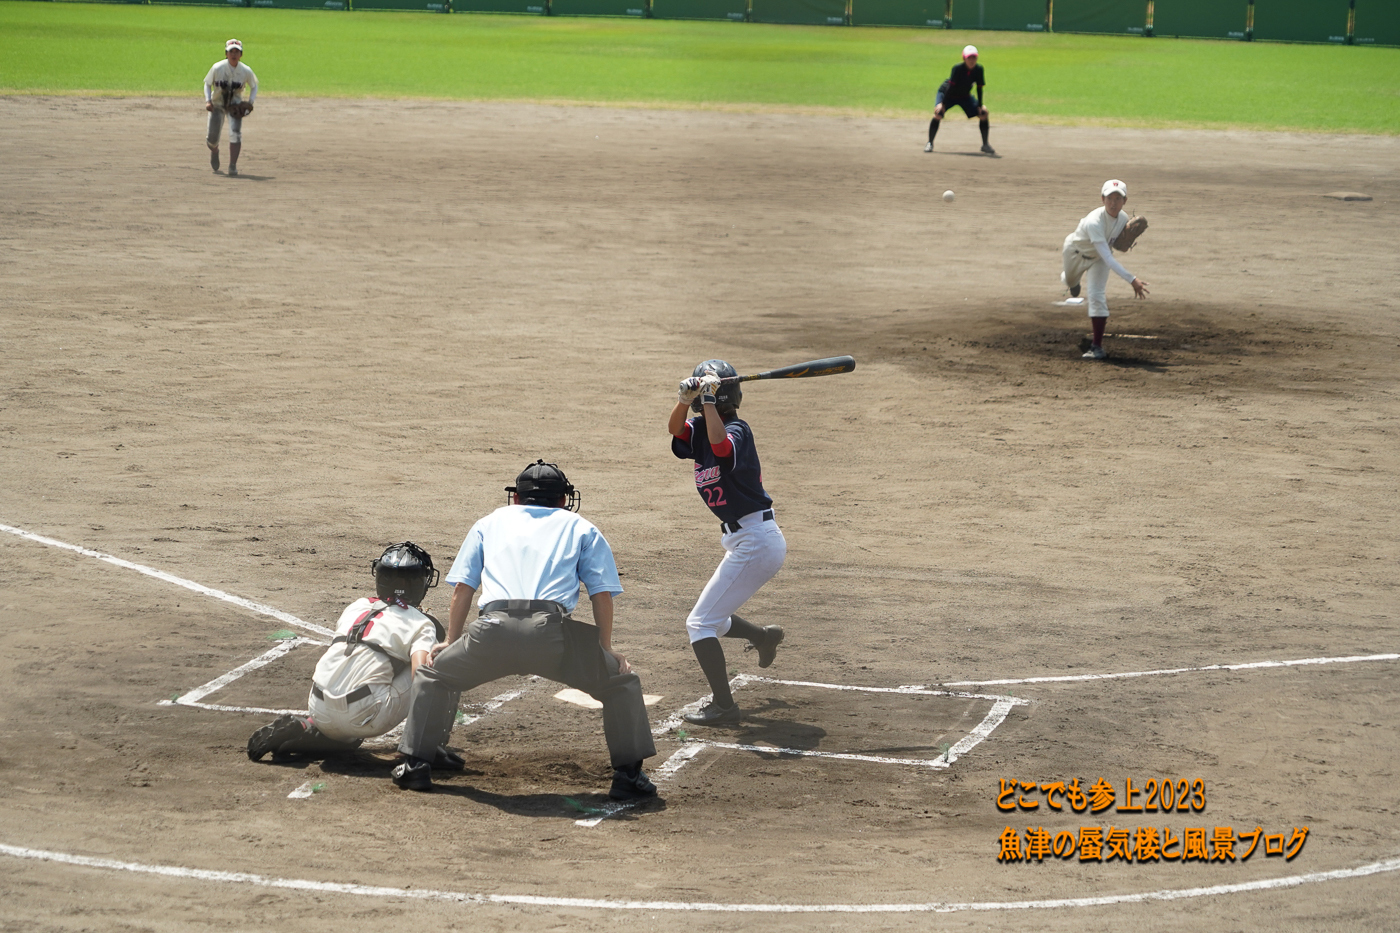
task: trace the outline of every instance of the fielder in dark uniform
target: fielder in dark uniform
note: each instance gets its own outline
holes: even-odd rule
[[[934,140],[942,120],[948,109],[952,107],[961,107],[968,118],[978,117],[982,141],[981,152],[995,156],[995,151],[989,144],[989,113],[983,103],[985,80],[983,68],[978,62],[978,52],[975,46],[969,45],[963,49],[963,62],[953,67],[950,77],[942,83],[938,89],[934,114],[929,126],[928,141],[924,151],[933,152]],[[973,98],[974,91],[976,96],[975,104]]]
[[[696,490],[722,525],[721,543],[727,553],[697,601],[686,622],[692,648],[711,688],[713,700],[700,710],[682,717],[693,724],[710,726],[737,723],[743,717],[731,693],[721,637],[745,638],[758,650],[759,667],[771,666],[785,631],[777,625],[758,627],[734,613],[783,566],[787,543],[773,516],[772,501],[763,488],[760,464],[751,427],[736,415],[742,396],[739,382],[721,384],[721,378],[738,375],[732,366],[723,360],[708,360],[697,365],[692,376],[682,382],[668,424],[674,456],[694,461]],[[700,412],[699,418],[686,419],[689,410]]]
[[[431,790],[431,768],[439,748],[447,740],[457,694],[507,675],[536,675],[579,689],[601,702],[605,735],[615,773],[609,796],[620,801],[655,796],[656,787],[641,770],[643,760],[656,754],[639,679],[624,656],[612,651],[613,595],[623,592],[610,546],[596,527],[575,513],[579,497],[561,469],[541,460],[527,467],[507,489],[510,503],[478,521],[469,532],[446,579],[456,586],[451,599],[446,642],[432,648],[432,661],[420,667],[413,681],[409,711],[399,750],[409,757],[391,772],[395,783],[404,789]],[[595,626],[570,618],[579,598],[580,582],[588,590]],[[476,592],[482,596],[479,618],[465,625]]]

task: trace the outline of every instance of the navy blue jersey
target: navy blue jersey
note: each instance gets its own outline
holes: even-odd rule
[[[763,489],[760,464],[752,431],[745,421],[737,418],[726,423],[725,430],[732,449],[729,456],[718,457],[710,446],[704,415],[687,420],[689,438],[672,437],[672,451],[678,459],[694,459],[697,491],[714,514],[723,522],[733,522],[751,513],[769,509],[773,502]]]
[[[953,66],[949,79],[944,82],[940,89],[944,94],[944,98],[949,104],[969,99],[975,89],[978,101],[982,100],[982,89],[985,84],[984,70],[980,64],[970,69],[965,62]]]

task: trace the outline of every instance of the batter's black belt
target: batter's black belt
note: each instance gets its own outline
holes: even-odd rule
[[[558,602],[546,600],[495,600],[480,605],[479,613],[484,614],[494,612],[502,612],[515,617],[526,617],[541,613],[563,617],[568,616],[568,611]]]
[[[344,698],[347,704],[356,702],[370,696],[372,692],[371,688],[367,685],[363,685],[349,692]],[[324,700],[325,696],[324,691],[317,685],[313,682],[311,692],[317,699]]]
[[[732,533],[739,531],[743,527],[738,520],[735,521],[722,523],[722,528],[725,532]],[[774,511],[770,509],[764,511],[761,517],[761,521],[769,521],[774,519]]]

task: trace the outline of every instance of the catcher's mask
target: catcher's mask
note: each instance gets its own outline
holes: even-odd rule
[[[515,485],[504,488],[508,495],[507,503],[511,504],[513,496],[518,496],[521,504],[556,507],[560,497],[568,497],[564,509],[577,512],[581,497],[564,473],[557,465],[540,459],[527,467],[518,475]]]
[[[434,567],[430,556],[424,549],[411,542],[407,541],[389,546],[380,557],[371,562],[371,569],[376,581],[376,594],[385,601],[401,600],[409,605],[419,606],[426,594],[426,590],[437,585],[439,573]]]
[[[742,391],[738,382],[721,385],[715,394],[717,409],[722,416],[733,415],[742,401]],[[718,359],[712,359],[701,362],[694,368],[693,376],[699,377],[711,372],[722,378],[739,376],[734,367],[726,361]],[[698,397],[691,404],[691,410],[698,413],[704,409]]]

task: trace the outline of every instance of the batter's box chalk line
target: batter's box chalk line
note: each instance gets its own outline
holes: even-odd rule
[[[620,900],[458,892],[416,888],[400,888],[275,877],[256,874],[130,862],[0,844],[0,854],[16,859],[35,860],[99,870],[134,873],[167,878],[326,894],[452,903],[468,906],[506,906],[555,909],[582,909],[608,911],[660,911],[689,913],[800,914],[838,914],[939,913],[1070,909],[1184,900],[1295,888],[1306,885],[1356,879],[1400,870],[1400,856],[1348,868],[1231,884],[1111,895],[1038,900],[852,904],[795,904]]]

